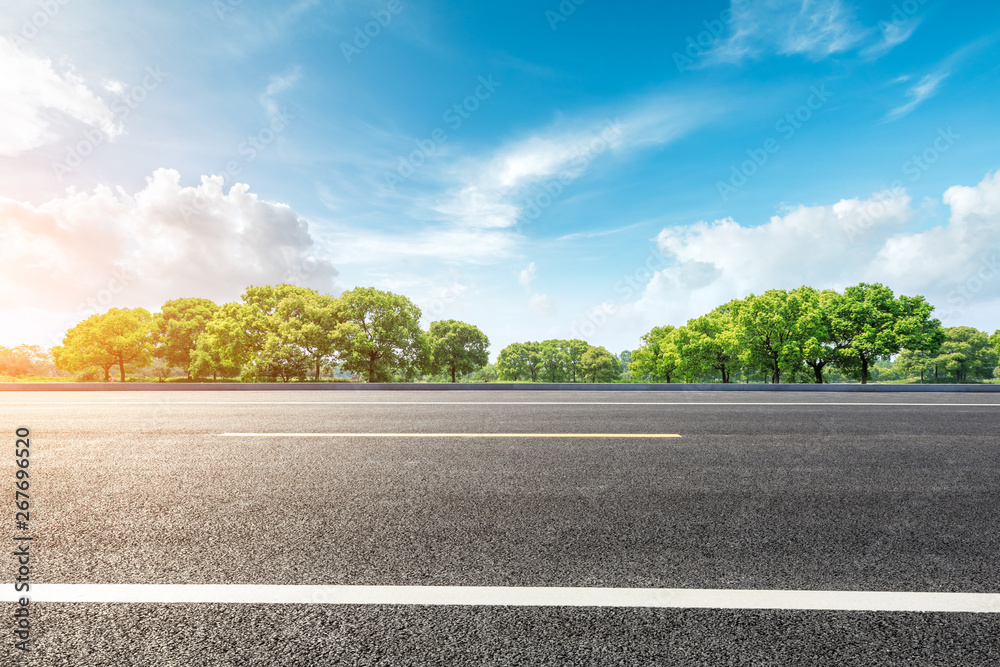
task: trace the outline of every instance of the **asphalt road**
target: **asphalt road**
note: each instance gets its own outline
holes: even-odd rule
[[[0,393],[0,425],[12,442],[16,425],[32,429],[32,579],[35,583],[447,585],[1000,592],[1000,396],[985,394],[684,394],[463,392],[431,393],[390,392]],[[1000,664],[1000,619],[997,614],[590,608],[72,604],[38,603],[33,615],[33,665],[332,664],[754,664]],[[681,434],[675,439],[223,437],[223,433],[346,433],[520,433]],[[3,626],[4,652],[18,658]],[[13,503],[7,502],[0,512],[12,526]]]

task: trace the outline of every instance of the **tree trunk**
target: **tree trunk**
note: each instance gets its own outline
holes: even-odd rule
[[[823,366],[821,365],[815,365],[813,366],[815,377],[815,382],[818,384],[823,384],[823,376],[822,372]]]
[[[369,362],[369,372],[368,383],[375,383],[375,361],[374,357],[370,357]]]
[[[119,360],[120,380],[121,382],[125,382],[125,375],[124,362]]]
[[[321,361],[317,359],[316,366],[316,370],[315,379],[318,380],[320,379],[321,365]]]
[[[451,381],[452,383],[456,383],[456,370],[454,366],[452,366],[451,369]]]
[[[861,384],[865,385],[868,381],[869,371],[869,363],[866,357],[861,357],[862,369],[862,373]]]
[[[104,381],[109,383],[110,379],[110,366],[104,368]]]

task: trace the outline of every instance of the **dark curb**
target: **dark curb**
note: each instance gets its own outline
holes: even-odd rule
[[[853,392],[927,392],[1000,393],[1000,385],[935,385],[785,384],[776,385],[764,384],[600,384],[578,383],[442,383],[438,384],[342,383],[155,383],[0,383],[0,391],[301,391],[305,390],[338,391],[645,391],[703,391],[816,392],[848,393]]]

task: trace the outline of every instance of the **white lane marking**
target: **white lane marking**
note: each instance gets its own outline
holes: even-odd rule
[[[637,433],[633,434],[589,433],[223,433],[219,436],[228,437],[356,437],[373,438],[379,437],[396,438],[598,438],[611,439],[634,438],[650,439],[665,438],[681,438],[680,434],[645,434]]]
[[[515,405],[565,405],[582,406],[605,405],[665,406],[849,406],[882,407],[886,406],[919,407],[1000,407],[1000,403],[932,403],[868,402],[670,402],[617,402],[517,401],[323,401],[135,401],[125,400],[121,402],[101,401],[39,401],[35,402],[25,401],[16,402],[0,400],[0,405],[61,406],[92,405],[122,406],[135,405],[319,405],[327,406],[336,405]]]
[[[614,588],[429,586],[239,585],[31,584],[30,602],[85,603],[210,604],[319,604],[346,605],[460,605],[473,606],[685,608],[806,610],[1000,613],[1000,594],[967,593],[780,590]],[[2,601],[15,602],[19,595],[11,586],[3,585]]]

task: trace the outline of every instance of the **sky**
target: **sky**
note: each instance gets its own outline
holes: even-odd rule
[[[66,330],[95,312],[140,305],[154,312],[167,300],[186,296],[234,302],[248,285],[294,283],[334,294],[361,285],[405,294],[423,310],[423,324],[453,318],[477,325],[491,338],[493,357],[510,342],[579,337],[616,352],[636,348],[652,326],[682,323],[734,298],[777,288],[839,289],[865,281],[928,297],[944,325],[1000,329],[1000,6],[996,2],[780,0],[683,3],[574,0],[479,2],[384,0],[178,0],[168,3],[128,3],[118,0],[5,0],[0,24],[0,345],[59,345]]]

